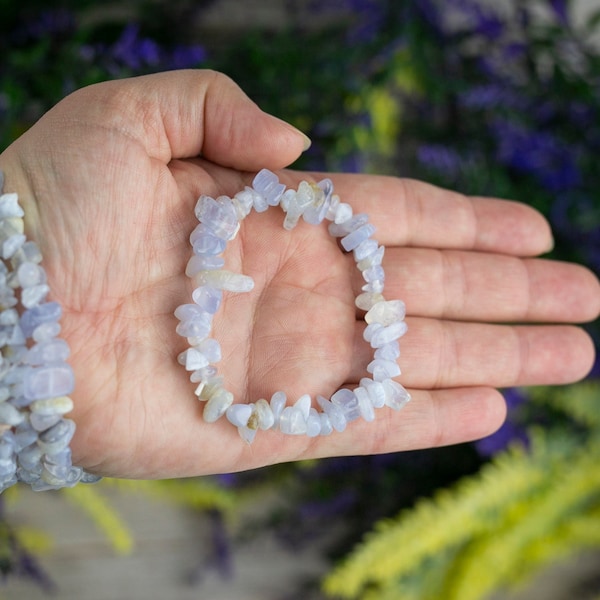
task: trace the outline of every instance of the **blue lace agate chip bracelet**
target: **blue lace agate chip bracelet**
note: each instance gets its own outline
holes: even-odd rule
[[[16,193],[1,193],[0,201],[0,492],[18,482],[29,484],[37,491],[70,487],[79,482],[91,483],[101,479],[72,464],[70,442],[75,431],[75,423],[64,415],[72,410],[73,402],[69,396],[74,388],[74,377],[72,369],[66,361],[70,352],[68,344],[58,337],[60,333],[61,306],[57,302],[45,301],[49,290],[44,269],[40,265],[42,257],[36,243],[27,240],[24,231],[23,212]],[[4,175],[0,170],[0,191],[4,186]]]
[[[202,194],[196,205],[195,214],[199,222],[189,238],[194,252],[186,267],[186,273],[193,281],[192,303],[184,304],[176,308],[175,315],[179,320],[176,332],[188,340],[190,347],[178,356],[178,361],[191,373],[190,380],[197,385],[195,394],[204,404],[203,417],[206,422],[215,422],[223,416],[238,429],[240,435],[248,444],[253,441],[258,430],[276,429],[286,434],[314,437],[343,431],[348,423],[359,418],[371,421],[375,418],[374,409],[386,406],[400,410],[411,398],[403,386],[393,379],[401,373],[397,361],[400,354],[399,339],[406,333],[405,306],[401,300],[385,300],[383,294],[385,276],[381,261],[385,250],[372,236],[375,230],[365,214],[354,214],[351,205],[341,202],[330,179],[325,179],[315,184],[303,181],[296,190],[286,188],[274,173],[264,169],[257,174],[252,183],[233,197],[221,196],[215,199]],[[250,404],[234,403],[234,395],[226,389],[215,365],[221,358],[221,349],[217,340],[211,337],[212,321],[220,306],[224,292],[248,292],[255,286],[251,277],[226,270],[222,255],[229,241],[237,235],[241,222],[252,210],[261,213],[274,206],[280,206],[285,214],[283,225],[286,230],[292,230],[301,218],[309,224],[318,225],[325,220],[330,221],[328,233],[339,239],[342,250],[352,253],[365,282],[355,302],[357,307],[366,312],[364,337],[374,350],[374,357],[366,368],[372,377],[363,377],[355,389],[341,388],[328,399],[318,395],[315,400],[321,411],[314,408],[311,396],[305,393],[288,405],[286,393],[276,391],[269,400],[262,398]]]

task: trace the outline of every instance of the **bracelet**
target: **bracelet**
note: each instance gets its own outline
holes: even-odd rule
[[[0,201],[0,492],[19,482],[27,483],[36,491],[71,487],[80,481],[90,483],[101,479],[72,464],[69,445],[75,431],[75,423],[64,416],[72,410],[73,403],[69,395],[74,390],[74,373],[66,361],[70,352],[68,344],[58,337],[60,330],[61,307],[58,303],[46,300],[49,290],[44,269],[41,265],[42,257],[37,245],[24,236],[24,212],[19,204],[17,193],[1,193]],[[0,170],[0,191],[4,186],[4,175]]]
[[[371,237],[375,230],[365,213],[354,215],[350,204],[341,202],[329,178],[314,184],[302,181],[297,190],[287,189],[271,171],[264,169],[257,174],[252,183],[233,197],[221,196],[215,199],[205,195],[201,195],[194,210],[199,223],[189,237],[194,252],[186,267],[186,274],[193,282],[192,303],[180,305],[174,313],[178,320],[177,333],[187,339],[190,347],[178,356],[178,362],[191,372],[190,380],[197,385],[195,395],[204,403],[203,419],[211,424],[223,416],[236,427],[242,439],[249,443],[253,441],[258,430],[276,429],[286,434],[316,436],[344,431],[348,423],[359,418],[371,421],[375,418],[374,409],[386,406],[399,410],[411,399],[404,387],[392,378],[401,374],[397,362],[400,352],[398,339],[407,332],[404,303],[400,300],[385,301],[383,294],[385,276],[382,263],[385,248]],[[316,226],[326,219],[331,222],[328,227],[329,233],[339,239],[342,249],[352,253],[365,282],[355,302],[357,307],[366,312],[364,337],[374,350],[373,361],[366,367],[371,377],[363,377],[355,390],[341,388],[328,399],[322,396],[315,397],[321,412],[312,406],[312,397],[305,393],[288,406],[286,394],[281,391],[275,392],[269,402],[264,398],[250,404],[234,403],[234,395],[225,388],[215,365],[221,358],[221,349],[217,340],[210,337],[213,317],[219,308],[224,292],[248,292],[255,286],[251,277],[223,269],[225,262],[222,256],[228,242],[236,236],[241,222],[253,209],[260,213],[278,204],[285,213],[284,228],[291,231],[301,219]]]

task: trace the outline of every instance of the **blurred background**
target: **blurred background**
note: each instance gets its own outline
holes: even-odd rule
[[[313,147],[298,161],[297,168],[387,173],[422,179],[467,193],[516,199],[534,205],[550,219],[557,243],[552,256],[600,269],[600,0],[139,0],[120,2],[85,0],[0,0],[0,142],[4,148],[68,92],[97,81],[179,68],[213,68],[227,73],[264,109],[292,123],[311,136]],[[600,600],[600,367],[585,382],[564,388],[504,389],[510,415],[505,425],[489,439],[448,448],[373,457],[333,459],[273,467],[242,474],[163,482],[104,481],[96,486],[36,494],[18,486],[0,496],[0,598],[173,599],[280,600],[342,598],[374,600]],[[599,340],[597,322],[587,328]]]

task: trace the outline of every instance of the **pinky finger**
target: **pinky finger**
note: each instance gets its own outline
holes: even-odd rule
[[[333,435],[319,440],[310,453],[311,457],[377,454],[445,446],[479,439],[495,432],[502,424],[506,416],[506,405],[502,395],[497,389],[486,387],[469,387],[434,390],[411,390],[412,399],[401,411],[395,412],[389,409],[379,410],[375,421],[369,423],[362,421],[353,422],[342,436]]]

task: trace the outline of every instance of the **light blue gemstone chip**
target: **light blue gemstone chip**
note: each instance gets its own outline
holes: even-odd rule
[[[31,400],[35,400],[60,396],[65,396],[71,394],[74,388],[74,375],[71,366],[63,362],[63,364],[55,364],[43,367],[31,368],[26,371],[24,378],[23,393],[26,399]]]

